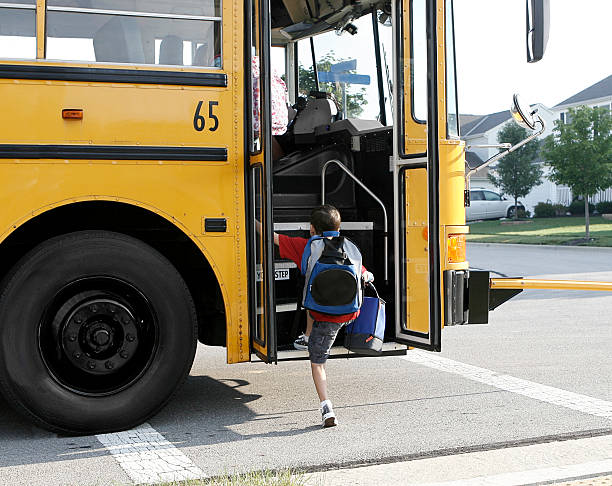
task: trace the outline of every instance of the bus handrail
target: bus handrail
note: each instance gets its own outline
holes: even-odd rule
[[[334,164],[338,166],[382,207],[384,218],[384,280],[386,285],[388,282],[388,221],[387,212],[383,202],[364,184],[342,163],[336,159],[331,159],[324,164],[321,174],[321,205],[325,204],[325,178],[327,169],[329,165]]]

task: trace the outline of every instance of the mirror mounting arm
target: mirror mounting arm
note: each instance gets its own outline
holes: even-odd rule
[[[482,164],[477,167],[472,168],[468,165],[469,170],[465,177],[468,184],[471,176],[476,172],[484,168],[497,161],[508,154],[513,152],[527,143],[531,141],[536,138],[544,132],[545,128],[545,124],[543,119],[537,114],[537,118],[535,121],[535,125],[539,124],[540,128],[538,131],[504,151],[494,155]]]

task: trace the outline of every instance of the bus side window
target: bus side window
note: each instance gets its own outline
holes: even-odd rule
[[[73,61],[125,63],[130,64],[156,64],[174,66],[188,66],[221,67],[221,0],[204,0],[197,2],[189,0],[176,0],[169,2],[151,2],[144,0],[133,0],[129,6],[122,0],[106,0],[103,11],[91,8],[91,2],[82,0],[47,0],[47,59]]]
[[[35,0],[10,0],[0,8],[0,58],[23,59],[36,59],[36,19]]]
[[[96,61],[101,62],[136,63],[144,63],[145,59],[141,36],[139,19],[122,17],[114,17],[106,22],[95,34],[93,38],[93,44]]]

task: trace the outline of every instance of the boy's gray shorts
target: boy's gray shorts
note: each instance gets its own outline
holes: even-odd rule
[[[334,341],[340,329],[346,324],[351,321],[340,323],[318,321],[314,320],[312,331],[309,337],[308,344],[309,357],[311,362],[317,364],[324,364],[327,360]]]

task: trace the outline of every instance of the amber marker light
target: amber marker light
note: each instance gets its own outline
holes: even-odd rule
[[[466,234],[454,234],[448,236],[447,243],[447,255],[448,263],[458,263],[466,261]]]
[[[82,120],[83,118],[83,110],[81,109],[63,109],[62,112],[62,118],[68,120]]]

